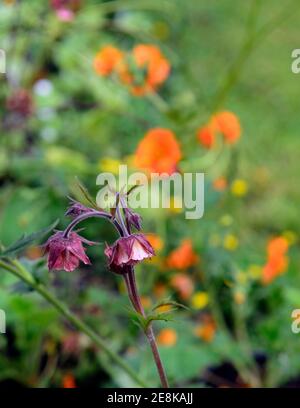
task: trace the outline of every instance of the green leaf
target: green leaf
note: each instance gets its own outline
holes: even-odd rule
[[[139,183],[135,185],[134,185],[127,191],[126,195],[128,196],[137,188],[141,187],[142,185],[143,184]]]
[[[19,252],[23,251],[26,247],[30,246],[32,243],[41,239],[45,236],[55,228],[59,221],[60,220],[56,220],[55,222],[48,227],[37,232],[35,232],[29,235],[24,235],[15,242],[8,247],[2,252],[1,251],[0,257],[11,257],[16,256]]]
[[[146,329],[152,321],[162,321],[167,322],[174,321],[173,315],[170,314],[176,310],[177,309],[172,309],[170,310],[165,312],[159,313],[150,314],[146,319]]]
[[[170,306],[174,307],[171,309],[175,310],[178,308],[182,308],[187,310],[191,310],[188,307],[182,304],[175,301],[173,301],[169,299],[165,299],[155,305],[152,309],[153,312],[161,307],[166,306]],[[161,313],[167,313],[168,311],[164,312]]]
[[[88,190],[84,185],[78,178],[79,177],[75,177],[76,180],[75,185],[75,189],[79,192],[80,200],[84,205],[88,204],[90,206],[95,209],[99,209],[96,202],[92,197]]]
[[[128,309],[129,315],[133,322],[135,324],[143,330],[145,330],[147,327],[148,323],[146,318],[139,313],[134,310]]]

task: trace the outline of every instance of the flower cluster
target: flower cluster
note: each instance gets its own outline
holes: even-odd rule
[[[144,234],[140,233],[131,233],[131,227],[141,230],[141,217],[126,206],[122,207],[123,215],[120,209],[120,201],[117,205],[117,208],[114,215],[104,211],[100,211],[86,207],[80,203],[72,200],[71,205],[65,214],[70,216],[74,219],[65,231],[58,231],[52,236],[48,240],[44,246],[45,251],[48,255],[48,266],[49,270],[64,270],[69,272],[75,270],[79,265],[80,261],[87,265],[91,263],[85,252],[83,244],[92,245],[97,243],[87,240],[73,231],[74,227],[84,219],[92,217],[102,217],[110,220],[115,226],[121,237],[111,246],[107,245],[104,252],[108,260],[109,268],[114,272],[121,274],[126,274],[133,266],[147,258],[154,256],[154,250]]]
[[[223,111],[213,115],[206,125],[197,130],[197,139],[205,148],[209,149],[214,147],[216,142],[216,136],[218,133],[222,135],[226,144],[233,144],[237,142],[240,137],[241,133],[241,128],[240,123],[238,117],[234,113],[227,111]]]
[[[163,84],[168,77],[170,72],[170,64],[157,46],[146,44],[139,44],[133,48],[131,52],[126,53],[113,46],[109,45],[102,48],[96,55],[93,63],[95,72],[101,76],[108,76],[112,74],[116,74],[119,80],[130,89],[131,93],[136,96],[142,96],[157,90],[159,86]]]

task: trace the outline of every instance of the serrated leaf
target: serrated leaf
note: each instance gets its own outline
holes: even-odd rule
[[[48,227],[37,232],[33,233],[29,235],[24,235],[15,242],[5,249],[0,255],[0,257],[11,257],[15,256],[33,243],[39,240],[45,236],[55,228],[59,221],[60,220],[56,220],[55,222]]]

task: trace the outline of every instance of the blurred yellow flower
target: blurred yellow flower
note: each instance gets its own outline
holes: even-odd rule
[[[232,194],[238,197],[242,197],[246,195],[248,191],[248,185],[246,181],[242,179],[237,179],[232,182],[231,189]]]
[[[260,278],[262,273],[262,267],[258,265],[253,264],[251,265],[250,265],[248,269],[248,273],[251,278],[255,280]]]
[[[206,307],[209,301],[209,296],[206,292],[200,291],[198,292],[196,292],[192,297],[192,302],[191,300],[192,306],[196,309],[201,309]]]
[[[247,274],[244,272],[241,271],[236,274],[236,280],[239,284],[243,285],[247,282],[248,278]]]
[[[230,226],[233,222],[233,219],[231,215],[227,214],[223,215],[220,219],[220,224],[226,227]]]
[[[224,239],[223,244],[224,248],[229,251],[233,251],[236,250],[239,244],[238,238],[235,235],[231,234],[227,234]]]
[[[245,303],[246,297],[244,293],[240,291],[238,291],[234,293],[234,300],[236,304],[240,305],[244,303]]]
[[[108,157],[103,157],[105,158],[100,159],[99,164],[99,170],[103,172],[106,172],[114,174],[119,174],[119,166],[123,164],[120,160]]]
[[[292,245],[296,243],[298,239],[298,238],[295,232],[288,230],[287,230],[283,232],[282,235],[287,240],[289,245]]]

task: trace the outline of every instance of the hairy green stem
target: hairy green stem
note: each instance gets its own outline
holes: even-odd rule
[[[19,261],[15,260],[11,264],[0,259],[0,268],[10,272],[34,289],[57,310],[60,314],[66,318],[80,331],[86,334],[111,360],[113,362],[126,372],[128,376],[132,378],[139,387],[147,387],[146,383],[142,380],[140,378],[136,372],[117,354],[113,351],[110,348],[102,338],[98,334],[79,318],[74,314],[61,302],[42,284],[36,281],[33,276],[29,273]]]

